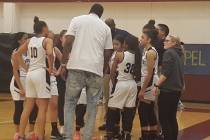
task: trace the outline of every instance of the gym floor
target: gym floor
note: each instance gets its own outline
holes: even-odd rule
[[[185,109],[181,111],[178,111],[177,118],[178,118],[179,126],[179,140],[210,140],[210,104],[187,103],[184,103],[185,107]],[[12,100],[10,94],[0,94],[0,140],[12,140],[14,134],[14,130],[12,118],[14,109],[14,105]],[[97,116],[96,123],[96,127],[94,135],[97,137],[97,140],[102,140],[104,133],[97,130],[98,126],[102,124],[103,123],[104,109],[102,106],[99,106]],[[134,125],[132,135],[132,140],[138,140],[138,138],[140,134],[140,126],[138,117],[137,113],[133,124]],[[46,128],[46,140],[49,140],[50,132],[50,128],[49,113],[48,116]]]

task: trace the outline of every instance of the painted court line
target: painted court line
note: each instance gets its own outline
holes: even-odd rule
[[[0,125],[11,123],[14,121],[9,120],[11,121],[4,121],[0,122]]]

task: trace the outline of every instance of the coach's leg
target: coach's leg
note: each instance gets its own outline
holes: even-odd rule
[[[100,96],[102,92],[102,85],[103,81],[102,77],[98,76],[98,75],[88,72],[86,72],[86,79],[87,101],[87,122],[85,126],[84,135],[83,140],[91,140],[91,139],[93,132],[95,124],[97,108],[97,103],[99,100]]]
[[[69,70],[66,85],[65,101],[64,110],[64,122],[65,122],[64,126],[64,130],[67,137],[69,137],[68,140],[72,140],[74,124],[75,111],[76,105],[80,96],[82,89],[85,85],[85,78],[84,71],[74,70]]]

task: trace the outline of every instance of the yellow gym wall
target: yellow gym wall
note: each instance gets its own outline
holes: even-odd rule
[[[105,11],[102,19],[109,17],[113,17],[115,20],[118,27],[126,30],[139,37],[142,28],[147,22],[151,18],[155,19],[157,23],[164,23],[169,25],[171,33],[177,35],[186,43],[193,43],[210,44],[210,8],[210,2],[154,2],[150,3],[140,2],[139,3],[133,2],[121,3],[117,2],[115,3],[101,3],[105,6]],[[51,30],[58,34],[60,30],[67,28],[70,21],[73,17],[79,15],[88,13],[89,10],[92,3],[85,3],[78,2],[74,3],[16,3],[16,7],[19,13],[16,13],[18,17],[16,23],[18,28],[13,31],[19,31],[32,32],[33,21],[33,17],[36,15],[47,22]],[[2,10],[2,4],[0,7]],[[0,31],[2,30],[0,26]],[[1,16],[1,10],[0,11]]]
[[[3,32],[3,3],[0,3],[0,32]]]

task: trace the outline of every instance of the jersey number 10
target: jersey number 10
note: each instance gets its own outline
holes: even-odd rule
[[[126,65],[126,69],[124,71],[125,73],[129,73],[133,74],[134,64],[128,63]]]
[[[35,47],[31,47],[31,58],[37,58],[37,48]]]

